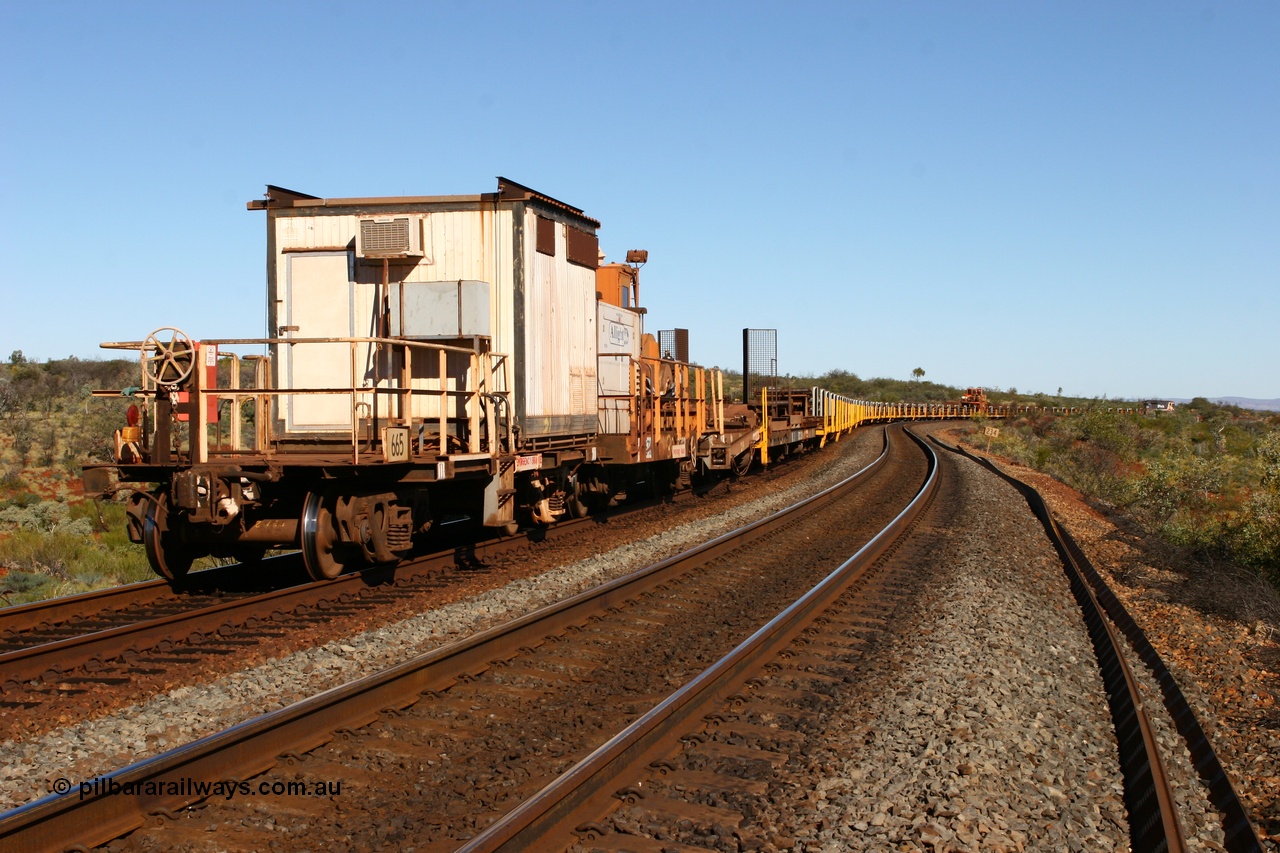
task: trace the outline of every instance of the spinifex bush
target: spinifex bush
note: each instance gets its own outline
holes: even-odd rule
[[[1173,544],[1191,548],[1214,560],[1229,560],[1251,569],[1280,588],[1280,425],[1237,409],[1214,406],[1198,399],[1195,406],[1156,416],[1130,415],[1096,409],[1077,416],[1058,417],[1032,415],[1004,424],[991,450],[1053,475],[1087,495],[1127,510],[1147,527]]]
[[[38,503],[21,506],[11,506],[0,510],[0,530],[12,529],[47,533],[60,532],[76,535],[87,536],[93,533],[93,526],[86,517],[71,519],[71,509],[67,504],[54,501],[42,501]]]

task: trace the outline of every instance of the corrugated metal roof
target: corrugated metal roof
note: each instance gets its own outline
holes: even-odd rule
[[[499,176],[499,197],[504,200],[526,200],[535,199],[549,206],[563,210],[593,223],[596,228],[600,227],[600,223],[587,215],[580,209],[546,195],[506,178]]]
[[[495,200],[506,201],[536,201],[546,206],[563,211],[598,229],[601,225],[599,221],[585,215],[582,210],[506,178],[498,176],[498,193],[469,195],[342,198],[322,198],[267,184],[267,191],[263,199],[250,200],[245,207],[250,210],[321,207],[459,203],[476,203]]]

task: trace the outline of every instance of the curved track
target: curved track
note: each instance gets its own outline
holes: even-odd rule
[[[897,579],[871,573],[876,561],[899,542],[932,499],[938,483],[936,458],[925,448],[930,458],[925,482],[905,507],[881,531],[821,581],[723,657],[461,848],[465,852],[568,848],[578,839],[589,846],[636,843],[634,836],[614,836],[601,819],[621,802],[658,816],[668,826],[684,821],[722,827],[741,827],[742,815],[725,808],[701,804],[696,794],[707,790],[764,795],[766,782],[725,772],[706,772],[701,761],[683,762],[686,743],[699,758],[727,758],[739,764],[776,764],[786,759],[787,733],[760,722],[772,718],[813,716],[804,706],[815,684],[838,677],[836,659],[850,651],[847,641],[835,646],[822,642],[824,635],[858,630],[877,620],[887,588]],[[752,743],[748,748],[723,742],[712,747],[711,733],[719,729]],[[822,615],[846,595],[845,612],[833,619]]]
[[[1024,497],[1062,559],[1064,567],[1094,643],[1107,687],[1120,745],[1120,758],[1126,781],[1126,804],[1130,812],[1132,849],[1136,851],[1186,850],[1159,746],[1145,712],[1134,676],[1126,660],[1127,650],[1122,634],[1144,665],[1148,667],[1161,686],[1163,701],[1184,739],[1211,800],[1223,817],[1224,848],[1232,853],[1250,853],[1263,850],[1247,814],[1209,740],[1173,676],[1143,632],[1071,536],[1055,522],[1043,498],[1034,488],[1001,470],[989,460],[976,457],[965,450],[938,442],[949,450],[978,463],[1013,486]]]
[[[786,760],[792,734],[778,721],[817,719],[833,687],[857,675],[851,663],[928,577],[919,558],[930,536],[898,558],[894,554],[928,506],[939,476],[937,462],[910,461],[899,436],[892,452],[847,482],[793,508],[647,569],[396,667],[113,774],[106,785],[171,785],[182,779],[245,779],[275,767],[249,783],[268,793],[337,776],[362,793],[307,801],[274,797],[206,800],[194,810],[131,835],[139,850],[207,843],[210,826],[290,823],[319,844],[400,843],[422,836],[424,815],[439,849],[479,850],[548,848],[642,849],[645,825],[698,827],[691,843],[731,833],[740,845],[758,844],[744,816],[770,789],[771,768]],[[1063,558],[1099,657],[1121,747],[1132,850],[1186,849],[1117,633],[1102,615],[1118,607],[1069,538],[1062,538],[1042,505],[1036,510]],[[0,817],[0,843],[39,844],[98,843],[139,826],[149,814],[166,815],[204,799],[186,790],[172,796],[97,795],[50,797]],[[1262,849],[1221,770],[1188,708],[1174,712],[1223,813],[1230,852]],[[415,815],[417,836],[399,835],[409,815]],[[236,838],[252,847],[280,837],[269,832],[260,839]],[[1124,629],[1141,648],[1136,625]],[[1034,508],[1034,491],[1020,487]]]
[[[903,469],[883,463],[836,488],[831,489],[793,509],[722,537],[695,550],[460,643],[445,647],[380,675],[367,678],[112,775],[116,784],[184,778],[245,778],[276,764],[282,755],[299,755],[333,739],[335,730],[354,730],[378,719],[381,725],[397,725],[396,714],[429,711],[436,704],[421,701],[425,691],[466,692],[467,681],[511,668],[497,665],[530,646],[548,644],[549,638],[594,628],[595,619],[609,619],[608,609],[648,598],[649,614],[637,620],[622,615],[612,617],[631,627],[667,620],[672,653],[692,655],[685,665],[691,676],[700,670],[705,650],[686,636],[690,628],[707,628],[713,643],[726,643],[746,627],[737,618],[724,625],[681,609],[690,604],[720,615],[732,590],[760,588],[741,574],[772,573],[775,591],[769,596],[783,606],[806,588],[788,561],[773,557],[751,569],[727,564],[725,555],[744,548],[774,548],[777,555],[795,555],[797,535],[815,541],[833,526],[830,518],[810,522],[803,532],[795,529],[798,512],[815,513],[852,490],[866,507],[881,506],[880,516],[896,514],[883,506],[882,493],[905,479]],[[73,838],[98,842],[129,830],[157,808],[175,809],[200,798],[185,796],[161,798],[92,797],[81,802],[74,796],[48,798],[0,818],[0,839],[29,838],[41,845],[65,843]],[[623,704],[644,705],[661,679],[636,695],[635,688],[624,688]],[[535,669],[570,670],[581,663],[552,654],[553,661],[534,665]],[[552,768],[544,756],[525,755],[529,772],[544,774]],[[653,651],[653,638],[638,637],[634,655]],[[611,642],[621,640],[626,628],[605,631]],[[748,602],[742,618],[752,621],[757,606]],[[905,464],[924,468],[919,453]],[[457,828],[463,838],[475,832],[464,825]],[[883,525],[868,521],[869,535]],[[433,784],[436,796],[450,789]],[[877,483],[856,489],[874,476]],[[464,743],[475,738],[460,730]],[[571,699],[553,698],[558,704],[572,703]],[[556,683],[579,679],[552,677]],[[602,677],[590,683],[605,684],[610,680]],[[718,587],[708,579],[720,576]]]

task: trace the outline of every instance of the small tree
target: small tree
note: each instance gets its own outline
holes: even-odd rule
[[[917,367],[912,371],[912,375],[916,381],[918,381],[925,376],[925,371],[922,367]]]

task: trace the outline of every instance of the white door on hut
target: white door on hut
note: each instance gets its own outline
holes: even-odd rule
[[[354,284],[349,280],[348,254],[344,252],[307,252],[288,255],[287,268],[285,319],[280,331],[280,338],[299,342],[280,344],[281,364],[279,379],[282,389],[334,389],[332,394],[286,394],[280,399],[287,432],[325,432],[350,431],[352,423],[352,398],[350,393],[338,391],[359,383],[368,351],[368,345],[356,346],[354,372],[352,345],[344,342],[305,342],[309,339],[346,338],[370,334],[355,328]]]

